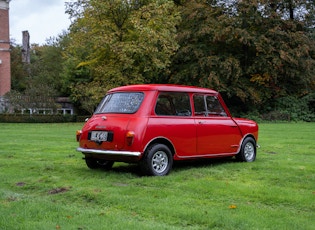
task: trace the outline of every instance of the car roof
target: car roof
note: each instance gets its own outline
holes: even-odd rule
[[[110,93],[120,91],[160,91],[179,92],[200,93],[206,93],[217,94],[218,92],[214,90],[210,89],[193,86],[180,85],[172,84],[140,84],[136,85],[131,85],[114,88],[108,91],[108,93]]]

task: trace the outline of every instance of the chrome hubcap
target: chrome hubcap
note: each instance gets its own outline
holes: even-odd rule
[[[155,172],[156,171],[157,173],[161,173],[167,168],[168,164],[168,158],[166,153],[162,151],[157,151],[154,155],[152,159],[152,166]]]
[[[249,161],[253,159],[255,154],[255,148],[253,144],[254,143],[249,142],[245,145],[244,150],[244,155],[247,161]]]

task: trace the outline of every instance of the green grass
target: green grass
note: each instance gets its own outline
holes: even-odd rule
[[[0,123],[0,229],[71,229],[75,230],[96,229],[298,229],[315,229],[315,123],[295,123],[261,124],[259,140],[261,147],[258,151],[257,160],[252,163],[239,163],[232,160],[206,160],[198,162],[177,163],[167,177],[142,177],[137,166],[115,162],[113,170],[108,172],[89,170],[82,159],[81,153],[76,152],[75,132],[83,124],[10,124]]]

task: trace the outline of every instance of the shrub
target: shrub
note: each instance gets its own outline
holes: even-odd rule
[[[312,107],[311,105],[315,98],[315,94],[312,94],[299,98],[293,96],[289,96],[277,99],[276,102],[276,107],[275,111],[279,114],[289,116],[289,120],[296,121],[306,121],[308,122],[315,121],[315,112]]]
[[[21,114],[0,114],[0,122],[13,123],[54,123],[73,122],[77,122],[79,118],[75,115],[43,115],[35,114],[37,115]],[[81,116],[80,119],[82,119]]]

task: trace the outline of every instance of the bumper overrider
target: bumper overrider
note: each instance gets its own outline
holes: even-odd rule
[[[141,155],[141,152],[122,151],[107,150],[93,149],[88,149],[79,147],[79,148],[75,149],[79,152],[82,152],[84,154],[95,154],[106,155],[121,156],[138,157]]]

